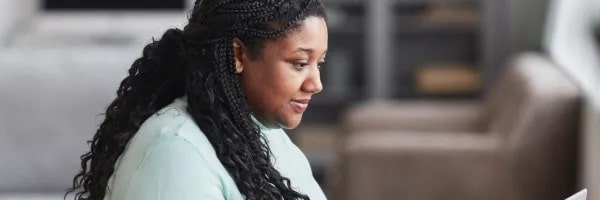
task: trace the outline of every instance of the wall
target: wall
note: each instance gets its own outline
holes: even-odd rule
[[[581,186],[588,188],[589,194],[588,199],[600,199],[600,162],[600,53],[598,46],[594,41],[593,31],[594,27],[600,25],[600,1],[594,0],[555,0],[550,8],[552,15],[549,16],[549,26],[547,26],[544,44],[548,52],[558,65],[578,83],[584,94],[584,108],[582,126],[582,133],[581,142],[582,146],[581,181]]]
[[[512,52],[530,51],[532,50],[536,51],[541,49],[541,45],[545,23],[546,15],[549,0],[507,0],[509,16],[511,47]]]

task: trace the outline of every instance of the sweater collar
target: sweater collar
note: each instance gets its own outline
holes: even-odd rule
[[[255,124],[259,126],[261,132],[267,132],[273,130],[273,128],[271,128],[266,125],[262,122],[257,119],[254,115],[251,115],[252,120]]]

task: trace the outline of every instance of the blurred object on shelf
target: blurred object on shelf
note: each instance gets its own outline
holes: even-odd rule
[[[465,64],[443,63],[438,64],[427,64],[417,68],[415,75],[415,84],[417,93],[422,94],[447,94],[470,93],[478,92],[481,88],[479,73],[475,67]]]
[[[472,5],[454,4],[444,4],[441,3],[437,4],[432,4],[427,6],[422,13],[420,19],[420,25],[424,27],[450,26],[451,27],[476,27],[480,22],[479,13],[477,8]]]

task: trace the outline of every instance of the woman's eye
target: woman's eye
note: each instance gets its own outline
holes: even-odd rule
[[[309,64],[304,62],[296,62],[294,63],[295,67],[296,67],[300,69],[301,69],[305,68],[309,66]]]

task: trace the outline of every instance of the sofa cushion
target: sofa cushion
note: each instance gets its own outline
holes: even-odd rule
[[[89,148],[86,141],[91,139],[97,127],[103,118],[101,113],[114,97],[116,89],[139,50],[106,48],[82,48],[64,49],[35,49],[31,48],[5,49],[0,57],[0,190],[0,194],[10,192],[61,192],[70,186],[73,177],[80,168],[80,156]]]

